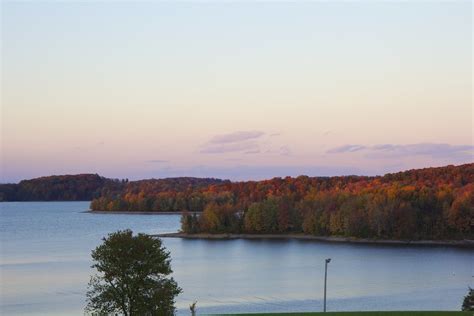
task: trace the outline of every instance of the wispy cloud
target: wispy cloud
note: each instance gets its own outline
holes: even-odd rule
[[[265,150],[264,153],[274,155],[287,156],[291,155],[291,151],[289,146],[285,145],[278,147],[270,147]]]
[[[443,143],[418,143],[416,144],[380,144],[371,146],[355,145],[345,145],[328,150],[327,152],[332,154],[353,152],[360,151],[364,151],[367,155],[368,158],[388,158],[410,156],[428,156],[436,158],[442,158],[453,157],[453,158],[473,156],[474,146],[472,145],[454,145]]]
[[[206,144],[201,148],[200,153],[221,153],[240,152],[259,151],[259,144],[254,141],[243,141],[241,142],[228,143],[213,145],[215,144]]]
[[[253,150],[249,150],[244,152],[244,154],[257,154],[261,152],[260,149],[255,149]]]
[[[337,153],[354,152],[359,151],[367,148],[366,146],[360,145],[344,145],[342,146],[336,147],[331,149],[326,152],[329,153]]]
[[[280,155],[284,156],[288,156],[291,155],[291,151],[289,147],[285,145],[286,146],[281,146],[280,149]]]
[[[223,144],[240,142],[259,138],[265,135],[265,133],[261,131],[236,131],[236,132],[214,136],[209,142],[211,144]]]
[[[200,148],[200,153],[215,154],[238,152],[245,153],[260,153],[260,145],[259,140],[266,134],[261,131],[237,131],[232,133],[217,135],[213,137],[206,143]]]
[[[456,145],[433,143],[420,143],[416,144],[398,145],[388,144],[378,145],[371,147],[372,151],[369,156],[371,158],[395,157],[408,156],[430,156],[436,158],[440,158],[465,156],[469,156],[473,157],[474,146],[470,145]]]
[[[275,138],[281,134],[279,133],[266,133],[262,131],[238,131],[232,133],[217,135],[213,137],[199,148],[200,153],[212,154],[237,153],[246,155],[253,154],[265,154],[286,156],[291,155],[290,149],[287,145],[277,144]]]

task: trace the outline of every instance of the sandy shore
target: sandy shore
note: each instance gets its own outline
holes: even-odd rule
[[[310,240],[326,242],[352,243],[369,244],[400,245],[432,246],[448,246],[470,248],[474,248],[474,240],[417,240],[413,241],[403,240],[364,239],[362,238],[338,237],[331,237],[317,236],[298,234],[206,234],[202,233],[198,234],[189,234],[177,232],[175,233],[167,233],[152,235],[153,237],[168,238],[204,239],[228,240],[233,239],[287,239]]]

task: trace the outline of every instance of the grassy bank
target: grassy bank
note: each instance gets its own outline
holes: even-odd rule
[[[281,316],[345,316],[473,316],[474,312],[447,311],[386,311],[382,312],[374,311],[375,312],[369,311],[371,312],[325,312],[327,313],[320,312],[298,313],[264,313],[242,314],[231,314],[213,315],[216,316]]]

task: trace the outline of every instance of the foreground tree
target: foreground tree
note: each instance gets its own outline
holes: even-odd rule
[[[144,234],[133,235],[130,229],[109,234],[102,244],[92,251],[93,267],[99,272],[91,278],[87,295],[87,311],[100,314],[122,314],[126,316],[141,315],[171,315],[175,314],[174,299],[181,291],[174,279],[168,276],[172,273],[170,262],[170,255],[162,245],[161,240]]]
[[[462,306],[462,311],[474,311],[474,289],[470,288],[468,293],[465,297]]]

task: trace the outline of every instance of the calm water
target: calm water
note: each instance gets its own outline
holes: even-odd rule
[[[331,257],[328,276],[328,310],[458,310],[469,285],[474,287],[474,251],[466,249],[335,244],[307,241],[257,241],[243,240],[219,241],[165,239],[164,244],[171,251],[174,276],[185,292],[177,300],[180,315],[188,315],[188,305],[196,298],[199,313],[278,311],[313,311],[322,309],[324,258]],[[89,202],[24,202],[18,203],[0,203],[1,278],[0,315],[34,314],[82,315],[86,288],[91,272],[90,253],[106,234],[120,229],[131,228],[134,232],[155,233],[176,231],[179,227],[179,215],[129,215],[84,213],[88,208]]]

